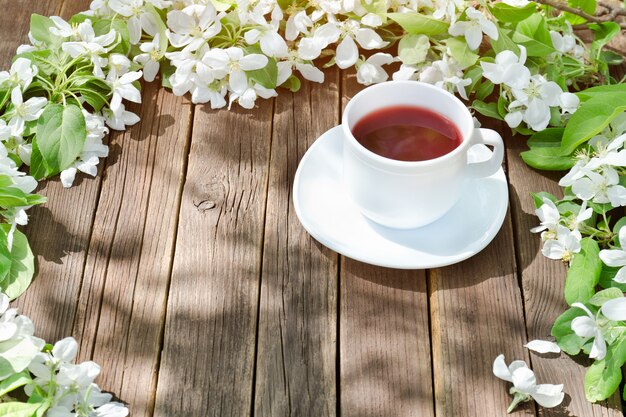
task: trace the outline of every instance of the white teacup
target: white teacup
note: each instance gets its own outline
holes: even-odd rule
[[[501,136],[493,130],[475,128],[471,114],[465,105],[453,95],[437,87],[417,81],[391,81],[368,87],[355,95],[345,108],[342,120],[344,136],[344,182],[349,193],[364,216],[377,223],[391,228],[406,229],[420,227],[436,221],[447,213],[460,198],[464,181],[468,178],[487,177],[497,172],[502,164],[504,147]],[[446,117],[455,124],[461,133],[462,141],[458,147],[443,156],[430,160],[410,162],[390,159],[372,152],[359,143],[351,133],[355,124],[368,114],[384,108],[401,105],[417,106],[428,109]],[[487,161],[468,163],[468,150],[476,144],[485,144],[493,147],[492,155]]]

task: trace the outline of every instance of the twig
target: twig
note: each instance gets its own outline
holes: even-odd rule
[[[589,22],[596,23],[602,23],[616,20],[618,16],[626,16],[626,9],[608,4],[604,2],[599,2],[598,5],[604,9],[599,15],[591,15],[579,8],[572,7],[565,3],[559,0],[534,0],[538,3],[546,5],[562,11],[567,12],[582,17]],[[626,22],[619,22],[619,24],[622,29],[626,29]],[[586,28],[586,25],[578,25],[574,28],[579,29]]]

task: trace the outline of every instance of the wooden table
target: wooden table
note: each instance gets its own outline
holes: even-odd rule
[[[39,264],[39,276],[17,305],[34,320],[40,336],[52,341],[72,334],[80,343],[80,360],[93,359],[103,366],[99,384],[129,404],[133,417],[275,416],[348,417],[504,416],[510,399],[507,384],[492,375],[491,365],[497,355],[528,361],[542,382],[565,383],[566,398],[562,407],[546,411],[527,403],[514,415],[571,416],[622,416],[619,396],[599,405],[587,404],[582,387],[586,361],[566,357],[548,358],[529,353],[523,346],[528,340],[548,338],[553,321],[566,307],[562,295],[565,267],[541,257],[538,237],[528,230],[537,223],[529,191],[560,192],[554,176],[528,169],[518,156],[526,144],[498,123],[489,125],[503,132],[508,148],[505,166],[510,184],[510,211],[496,240],[476,257],[455,266],[426,271],[400,271],[369,266],[337,255],[311,238],[299,224],[290,199],[293,176],[301,156],[320,134],[339,123],[341,110],[358,89],[353,74],[330,69],[323,85],[305,83],[297,95],[283,90],[275,100],[259,101],[255,110],[212,111],[148,83],[143,88],[143,106],[129,105],[143,120],[125,133],[114,132],[107,138],[112,151],[95,179],[82,176],[68,191],[55,178],[40,191],[49,197],[47,205],[32,210],[28,233]],[[0,46],[2,67],[7,68],[17,45],[26,39],[30,13],[70,15],[88,8],[88,0],[0,0]]]

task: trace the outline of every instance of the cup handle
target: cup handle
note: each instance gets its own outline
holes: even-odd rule
[[[471,140],[472,145],[476,145],[481,144],[493,146],[493,151],[491,157],[485,161],[473,163],[468,163],[468,176],[476,178],[480,178],[490,176],[494,174],[500,169],[504,155],[504,146],[503,141],[499,133],[490,129],[478,128],[474,130]]]

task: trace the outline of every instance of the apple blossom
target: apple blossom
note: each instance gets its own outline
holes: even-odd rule
[[[451,36],[464,36],[470,49],[475,50],[480,46],[484,33],[490,37],[491,39],[498,40],[499,34],[496,25],[491,21],[481,12],[472,7],[468,7],[465,11],[468,20],[464,21],[457,21],[450,26],[448,31]]]
[[[493,372],[496,377],[512,383],[510,393],[514,395],[514,399],[507,411],[512,412],[519,403],[528,401],[533,398],[537,403],[543,407],[550,408],[555,407],[562,403],[564,396],[562,383],[558,385],[546,384],[537,384],[534,372],[528,368],[527,364],[523,361],[514,361],[507,367],[504,355],[500,355],[494,360],[493,367]]]

